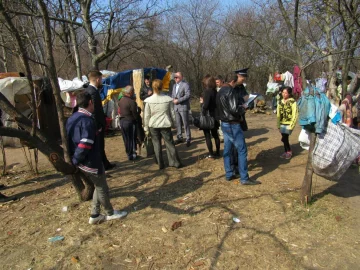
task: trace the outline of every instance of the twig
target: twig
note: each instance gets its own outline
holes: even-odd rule
[[[3,160],[3,170],[2,175],[6,175],[6,159],[5,150],[3,142],[3,138],[4,137],[0,136],[0,147],[2,152]]]
[[[22,145],[22,149],[24,153],[26,160],[28,166],[31,171],[33,171],[32,165],[31,164],[26,153],[25,147],[23,146]]]

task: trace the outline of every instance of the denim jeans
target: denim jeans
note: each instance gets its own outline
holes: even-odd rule
[[[238,157],[238,165],[240,176],[241,182],[245,182],[245,181],[249,180],[247,160],[247,149],[243,132],[241,128],[240,124],[232,124],[225,122],[221,122],[221,128],[223,132],[224,140],[224,153],[223,151],[224,165],[226,174],[226,178],[229,179],[234,175],[234,171],[231,167],[231,150],[233,145],[237,149]]]

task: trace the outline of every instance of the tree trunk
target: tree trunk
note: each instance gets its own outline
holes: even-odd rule
[[[7,167],[6,161],[5,146],[4,148],[3,139],[1,135],[0,137],[0,146],[2,154],[3,162],[3,168],[2,175],[6,175],[6,165]]]
[[[0,109],[7,113],[12,119],[14,119],[23,130],[21,130],[5,127],[0,127],[0,136],[16,137],[21,139],[30,145],[40,150],[49,160],[56,170],[66,175],[74,174],[75,169],[71,162],[66,162],[64,159],[64,151],[57,143],[46,136],[42,131],[38,129],[35,131],[35,135],[31,135],[32,127],[32,121],[25,117],[18,110],[17,111],[1,92],[0,95]],[[80,199],[83,201],[91,199],[94,188],[92,182],[84,177],[86,176],[80,177],[71,176],[74,177],[72,181]],[[82,179],[85,183],[81,182]]]
[[[308,154],[308,159],[307,161],[305,174],[301,190],[301,197],[300,199],[303,204],[306,204],[311,201],[311,197],[312,179],[313,174],[312,159],[312,153],[314,149],[316,140],[316,136],[315,133],[310,133],[310,146]]]
[[[77,77],[81,80],[82,74],[81,62],[80,58],[79,47],[78,42],[76,38],[76,33],[73,25],[72,24],[68,24],[68,26],[70,33],[70,37],[73,48],[75,61]],[[65,6],[66,12],[70,20],[73,20],[73,14],[71,11],[69,0],[66,0],[65,2]]]
[[[19,138],[24,141],[29,145],[36,148],[45,155],[56,170],[66,175],[72,182],[76,190],[81,201],[86,201],[91,199],[94,190],[94,186],[92,182],[82,173],[80,171],[74,174],[75,170],[74,166],[66,162],[63,158],[63,154],[59,146],[55,151],[50,145],[54,146],[57,143],[53,142],[49,142],[46,143],[36,136],[32,136],[28,131],[5,127],[0,127],[0,136],[14,137]],[[36,134],[38,134],[42,131],[38,130]]]
[[[8,71],[7,58],[6,49],[5,51],[5,46],[3,45],[2,47],[3,61],[4,70],[7,74]],[[2,35],[1,33],[0,38],[1,44],[5,44],[4,43],[4,40]]]

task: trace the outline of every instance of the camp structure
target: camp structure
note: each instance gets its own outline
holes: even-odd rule
[[[6,77],[5,74],[1,80],[0,78],[0,91],[9,101],[18,110],[27,117],[32,117],[32,112],[30,103],[31,101],[31,91],[34,91],[36,98],[37,105],[38,126],[45,134],[57,140],[60,139],[60,131],[55,103],[50,83],[46,78],[33,78],[34,87],[30,89],[28,79],[24,77]],[[18,127],[15,120],[10,118],[4,111],[2,114],[2,121],[5,127],[19,128]],[[4,145],[9,146],[17,147],[21,146],[21,141],[17,138],[3,137]]]
[[[101,95],[104,111],[107,117],[112,119],[111,126],[113,128],[118,128],[117,109],[117,104],[118,96],[127,85],[133,85],[136,97],[136,101],[138,105],[142,110],[143,106],[143,102],[140,98],[140,91],[143,86],[145,77],[149,77],[151,81],[158,79],[162,80],[163,84],[163,90],[168,92],[171,84],[171,72],[164,69],[153,67],[147,67],[149,68],[136,69],[123,71],[111,76],[107,77],[103,79],[103,89]]]

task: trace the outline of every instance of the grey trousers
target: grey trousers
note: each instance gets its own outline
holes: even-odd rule
[[[110,202],[109,194],[109,190],[106,179],[106,175],[104,174],[98,175],[85,172],[82,172],[94,183],[95,189],[93,195],[92,206],[91,215],[96,215],[100,214],[100,207],[101,205],[104,209],[107,215],[112,215],[114,212],[114,210],[111,203]]]
[[[160,169],[164,168],[164,162],[162,154],[162,149],[161,138],[163,138],[165,143],[169,165],[169,166],[174,167],[179,167],[181,166],[181,162],[174,144],[171,131],[171,128],[150,128],[150,131],[153,144],[154,147],[155,157]]]
[[[191,141],[191,135],[189,123],[189,111],[187,110],[185,111],[176,111],[175,114],[176,119],[177,137],[178,139],[182,139],[183,138],[182,133],[182,125],[183,125],[185,130],[186,136],[186,141]]]

